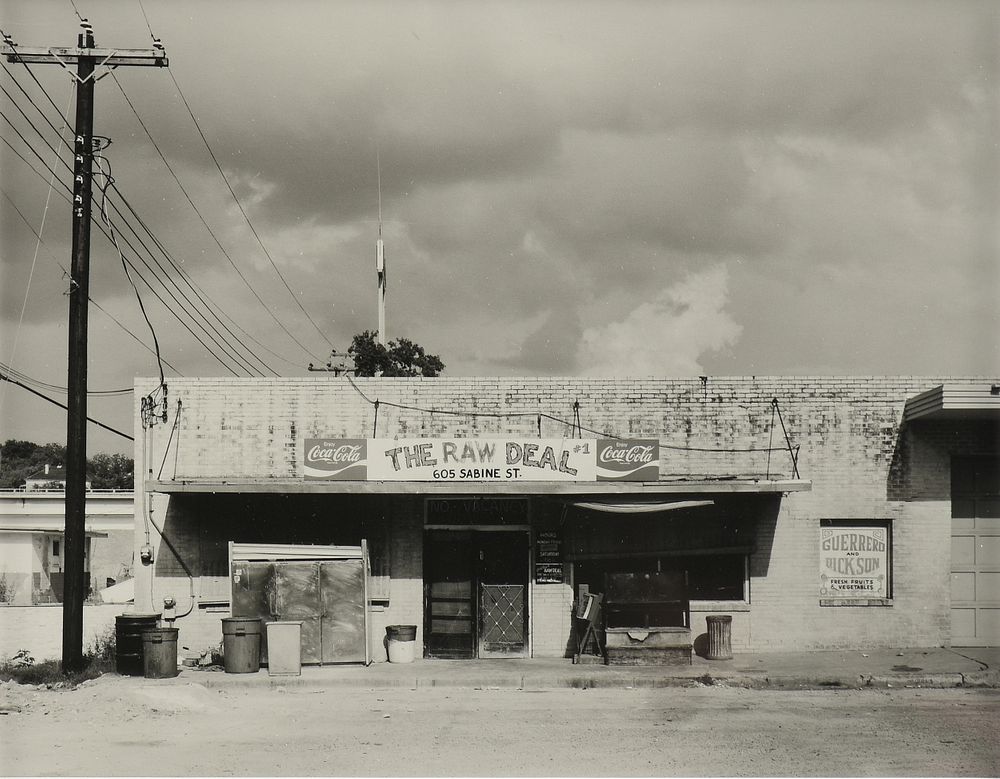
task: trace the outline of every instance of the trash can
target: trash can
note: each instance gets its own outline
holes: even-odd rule
[[[122,675],[142,676],[144,672],[144,658],[142,634],[145,630],[157,628],[161,614],[157,613],[140,614],[136,613],[116,616],[116,628],[115,661],[116,671]]]
[[[152,628],[142,632],[144,673],[145,678],[155,679],[176,677],[179,672],[177,662],[177,646],[178,628]]]
[[[224,669],[226,673],[257,673],[260,669],[261,629],[261,619],[257,617],[231,617],[222,619]]]
[[[414,652],[416,633],[416,625],[391,625],[386,627],[388,658],[390,663],[412,663],[414,659]]]
[[[731,646],[731,631],[732,615],[710,615],[706,617],[708,636],[708,650],[706,657],[710,660],[727,660],[733,657]]]
[[[296,676],[301,675],[301,621],[281,621],[267,623],[266,632],[268,651],[268,674],[272,676]]]

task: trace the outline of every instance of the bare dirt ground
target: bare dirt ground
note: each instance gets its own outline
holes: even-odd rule
[[[374,690],[334,687],[242,688],[208,689],[199,684],[106,676],[72,690],[26,688],[9,682],[0,686],[0,772],[5,775],[147,775],[604,776],[787,776],[997,776],[1000,771],[1000,691],[986,689],[769,691],[714,686],[647,690],[466,690],[437,688]]]

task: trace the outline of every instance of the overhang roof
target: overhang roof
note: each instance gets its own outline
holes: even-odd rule
[[[699,478],[688,477],[650,482],[605,481],[597,482],[458,482],[309,481],[292,479],[241,479],[237,478],[150,480],[145,483],[146,491],[174,494],[195,493],[344,494],[451,495],[664,495],[693,494],[778,493],[811,491],[811,481],[801,479]]]
[[[906,401],[903,416],[903,422],[910,422],[920,419],[948,420],[953,419],[983,419],[1000,420],[1000,383],[984,384],[943,384],[912,397]]]
[[[64,528],[51,526],[6,526],[0,525],[0,532],[7,533],[30,533],[55,534],[59,535],[64,534]],[[84,536],[99,538],[108,538],[108,532],[92,530],[87,529]]]

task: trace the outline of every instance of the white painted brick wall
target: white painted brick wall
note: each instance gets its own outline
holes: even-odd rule
[[[783,423],[799,452],[799,470],[813,490],[784,497],[772,538],[763,524],[752,566],[751,612],[734,614],[733,645],[748,648],[812,648],[947,643],[949,639],[949,466],[951,455],[997,451],[996,434],[984,425],[926,422],[901,427],[905,399],[943,383],[989,384],[995,377],[766,377],[599,379],[548,377],[516,378],[356,379],[314,376],[286,379],[171,379],[169,399],[184,401],[180,422],[168,452],[169,424],[151,431],[149,461],[162,478],[301,478],[302,439],[321,436],[372,437],[375,413],[367,398],[380,400],[377,437],[538,436],[538,413],[543,437],[572,436],[575,401],[583,427],[611,435],[660,438],[662,474],[683,475],[768,473],[788,478],[792,464],[787,451],[765,452],[768,446],[784,447],[784,435],[770,402],[777,397]],[[894,598],[891,607],[821,607],[818,595],[818,538],[821,519],[884,519],[893,521]],[[393,622],[422,625],[422,541],[419,516],[394,530],[392,598],[389,609],[372,619],[377,633]],[[568,586],[533,587],[534,647],[536,655],[563,654],[568,646],[572,597]],[[444,415],[398,408],[390,404],[493,414],[528,414],[504,418]],[[176,527],[176,543],[188,550],[194,530]],[[163,517],[169,501],[161,495],[154,500],[154,516]],[[671,447],[706,449],[755,449],[751,452],[680,451]],[[148,568],[140,570],[139,591],[148,591]],[[154,603],[164,589],[180,589],[175,583],[155,586]],[[137,436],[136,463],[143,462],[141,429]],[[137,508],[137,547],[141,543],[142,517]],[[138,379],[139,388],[156,383]]]

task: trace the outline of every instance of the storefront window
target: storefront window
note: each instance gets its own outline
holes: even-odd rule
[[[606,575],[610,573],[687,572],[689,600],[725,600],[744,601],[746,597],[746,556],[741,554],[706,554],[702,555],[646,557],[612,560],[580,560],[575,563],[575,585],[586,584],[592,592],[603,592]]]

